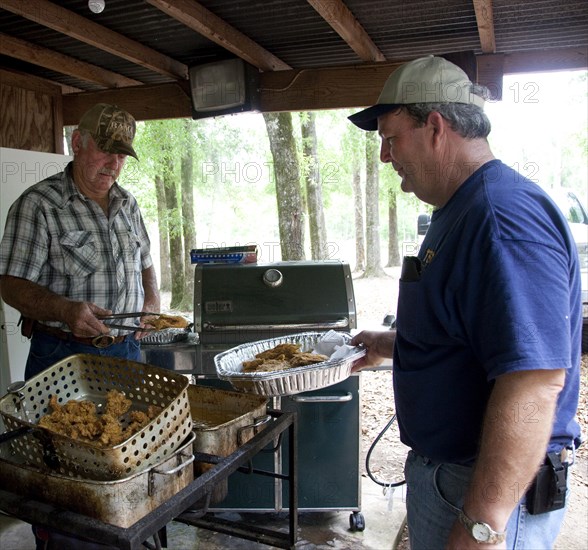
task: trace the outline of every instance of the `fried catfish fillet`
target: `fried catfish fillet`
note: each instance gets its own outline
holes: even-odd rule
[[[188,327],[189,323],[190,324],[188,320],[181,316],[176,316],[163,314],[159,314],[161,315],[150,317],[145,318],[145,325],[152,327],[157,330],[162,330],[170,328],[182,329]]]
[[[323,362],[329,359],[327,356],[313,353],[300,351],[301,345],[285,343],[276,346],[268,350],[256,354],[254,359],[242,362],[242,371],[250,373],[253,372],[273,372],[288,369],[294,367],[304,366]]]

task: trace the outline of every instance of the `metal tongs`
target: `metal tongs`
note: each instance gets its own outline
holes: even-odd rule
[[[132,318],[139,318],[147,316],[158,316],[162,314],[155,312],[131,312],[127,313],[120,313],[97,317],[102,321]],[[134,331],[147,332],[159,330],[153,327],[151,328],[112,323],[105,323],[105,325],[111,328]]]

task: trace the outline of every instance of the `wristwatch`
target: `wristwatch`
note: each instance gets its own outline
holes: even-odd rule
[[[461,510],[459,516],[459,520],[476,542],[490,544],[498,544],[504,541],[506,537],[506,531],[500,532],[495,531],[487,524],[483,522],[476,522],[472,520]]]

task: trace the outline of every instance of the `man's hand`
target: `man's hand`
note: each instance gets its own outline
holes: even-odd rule
[[[79,302],[69,301],[64,307],[64,311],[62,320],[67,324],[74,335],[80,337],[92,337],[104,334],[108,334],[111,329],[97,318],[112,314],[111,310],[101,308],[95,304],[88,302]]]
[[[59,295],[36,283],[21,278],[4,275],[0,277],[0,291],[5,302],[15,308],[25,317],[39,321],[59,321],[67,324],[74,335],[80,337],[92,337],[109,333],[109,328],[100,321],[97,316],[109,315],[113,312],[88,302],[73,301]]]
[[[366,347],[367,351],[366,355],[355,362],[352,368],[352,372],[356,372],[369,366],[376,366],[382,363],[385,358],[391,358],[393,355],[393,350],[396,333],[396,331],[363,331],[352,338],[351,345],[355,346],[362,345]]]

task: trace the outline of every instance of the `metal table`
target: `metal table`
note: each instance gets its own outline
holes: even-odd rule
[[[212,468],[199,477],[177,494],[128,528],[117,527],[92,518],[57,508],[49,504],[25,498],[0,488],[0,509],[9,514],[28,523],[59,531],[69,536],[77,537],[124,550],[144,548],[143,543],[153,537],[158,547],[158,534],[169,523],[174,520],[191,525],[286,549],[294,548],[296,541],[298,522],[296,414],[272,410],[268,413],[274,418],[264,429],[226,458],[196,453],[196,460],[215,464]],[[186,510],[195,503],[204,499],[216,485],[237,470],[254,474],[278,477],[289,482],[289,527],[287,533],[238,522],[232,522],[207,514],[202,517]],[[245,466],[252,458],[276,438],[280,439],[288,429],[288,474],[282,474],[255,470]]]

